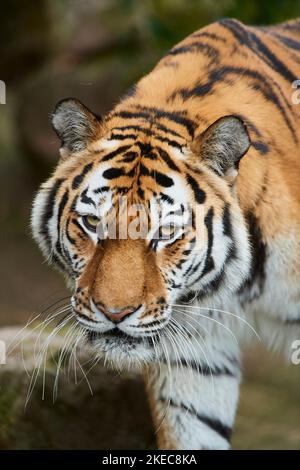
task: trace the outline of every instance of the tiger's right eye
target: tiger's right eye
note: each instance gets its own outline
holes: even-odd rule
[[[82,216],[82,220],[87,229],[92,230],[90,231],[96,232],[97,227],[100,221],[100,220],[97,216],[91,215],[84,215],[86,216]]]

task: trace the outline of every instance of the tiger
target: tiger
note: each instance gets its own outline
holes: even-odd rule
[[[300,18],[273,26],[247,26],[235,19],[221,19],[197,31],[172,48],[158,63],[151,72],[143,77],[122,96],[112,110],[103,117],[96,114],[75,98],[66,98],[58,103],[52,114],[52,125],[61,142],[60,159],[53,174],[39,189],[33,203],[31,224],[34,237],[46,258],[66,276],[71,290],[70,305],[73,317],[92,355],[121,370],[135,368],[142,374],[160,449],[229,449],[238,403],[241,378],[242,347],[261,341],[268,348],[278,350],[291,361],[295,341],[300,339],[300,110],[297,86],[300,75]],[[129,236],[128,224],[124,234],[124,220],[131,223],[136,219],[128,211],[137,206],[145,209],[145,215],[136,224],[136,229],[145,228],[141,236]],[[114,217],[116,221],[115,237],[110,234],[108,224]],[[120,198],[126,198],[127,206],[123,207]]]

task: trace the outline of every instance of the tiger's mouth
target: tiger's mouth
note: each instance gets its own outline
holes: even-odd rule
[[[88,338],[90,342],[92,342],[99,339],[100,338],[106,338],[119,339],[131,343],[135,342],[136,343],[141,342],[143,341],[143,337],[139,336],[132,336],[119,329],[118,327],[114,327],[114,328],[103,333],[92,330],[89,330],[87,334],[88,334]]]
[[[139,344],[143,343],[153,347],[153,340],[159,339],[159,333],[155,332],[145,335],[133,336],[128,333],[121,330],[116,326],[112,329],[105,332],[100,332],[93,330],[88,330],[87,334],[89,343],[92,343],[102,338],[113,341],[118,342],[118,341],[123,342],[129,344]]]
[[[156,360],[153,337],[138,335],[140,336],[132,336],[116,327],[106,332],[100,332],[92,330],[87,330],[87,341],[97,357],[105,360],[113,366],[121,370],[124,368],[129,370],[138,368],[143,365],[151,363]]]

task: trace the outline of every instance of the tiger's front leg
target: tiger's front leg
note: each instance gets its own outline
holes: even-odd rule
[[[228,449],[230,445],[230,439],[238,403],[240,376],[239,359],[238,355],[219,350],[217,355],[220,360],[208,364],[202,361],[197,364],[191,360],[190,365],[185,364],[179,367],[175,364],[164,364],[154,366],[146,373],[146,386],[158,441],[158,448],[163,449]]]

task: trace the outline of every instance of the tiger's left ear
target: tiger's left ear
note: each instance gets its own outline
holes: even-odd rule
[[[219,175],[227,178],[233,180],[237,174],[238,166],[241,159],[248,150],[251,144],[250,138],[246,127],[242,120],[238,117],[230,114],[219,119],[209,126],[199,137],[194,145],[195,150],[201,156],[201,160],[205,162],[209,167]]]
[[[100,118],[92,113],[89,109],[78,100],[73,98],[69,98],[61,101],[56,105],[52,115],[52,124],[54,129],[61,141],[61,147],[60,152],[62,157],[65,157],[71,153],[80,151],[86,148],[89,142],[98,136],[101,130]]]

